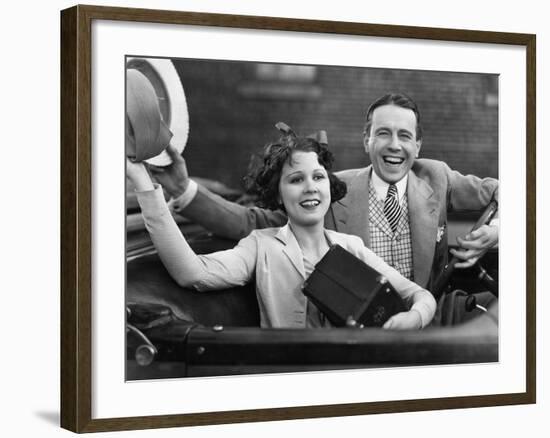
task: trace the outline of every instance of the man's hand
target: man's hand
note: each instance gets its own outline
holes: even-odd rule
[[[455,264],[455,268],[467,268],[473,266],[487,251],[489,249],[498,243],[498,226],[494,225],[484,225],[479,228],[469,233],[462,238],[457,236],[457,241],[461,248],[459,249],[451,249],[450,252],[462,261]]]
[[[403,330],[420,329],[422,325],[421,317],[419,312],[415,310],[411,310],[406,312],[401,312],[394,315],[384,324],[382,328],[384,329]]]
[[[171,145],[169,145],[166,150],[172,161],[170,165],[163,167],[148,165],[149,170],[154,178],[166,191],[171,197],[176,198],[185,192],[189,183],[189,177],[185,161],[176,148]]]

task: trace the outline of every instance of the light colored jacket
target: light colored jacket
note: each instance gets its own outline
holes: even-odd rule
[[[256,230],[240,241],[235,248],[204,255],[196,255],[189,246],[181,234],[170,213],[162,195],[162,191],[158,186],[154,191],[138,193],[138,198],[147,228],[156,247],[160,257],[170,274],[180,285],[194,288],[199,291],[221,289],[242,285],[255,278],[262,327],[305,328],[307,299],[301,290],[306,277],[303,261],[303,255],[298,243],[288,224],[282,227]],[[420,313],[423,327],[430,323],[435,311],[435,301],[430,293],[403,277],[365,246],[359,237],[328,230],[324,230],[327,240],[332,244],[338,244],[385,276],[408,305]]]

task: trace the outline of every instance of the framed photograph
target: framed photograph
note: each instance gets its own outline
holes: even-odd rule
[[[535,403],[535,281],[535,35],[75,5],[61,13],[62,192],[61,197],[61,426],[76,433]],[[306,245],[314,230],[322,230],[316,252]]]

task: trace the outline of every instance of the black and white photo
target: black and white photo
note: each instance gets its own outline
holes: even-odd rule
[[[498,362],[498,75],[492,74],[188,59],[135,57],[127,59],[126,81],[127,219],[127,379],[307,371],[335,369]],[[343,251],[332,257],[331,247],[337,246]]]

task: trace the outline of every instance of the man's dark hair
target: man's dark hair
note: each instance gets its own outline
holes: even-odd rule
[[[290,160],[295,152],[315,152],[318,157],[318,162],[327,170],[330,186],[331,202],[335,202],[343,198],[347,192],[346,184],[330,172],[334,159],[332,154],[326,145],[308,137],[298,137],[291,130],[283,135],[277,142],[269,144],[265,147],[262,156],[253,160],[248,174],[245,178],[245,185],[250,194],[258,195],[258,206],[274,210],[285,208],[279,202],[279,184],[284,164]]]
[[[387,94],[379,98],[370,105],[367,111],[364,133],[365,136],[370,136],[370,130],[372,123],[372,118],[374,110],[379,107],[386,105],[393,105],[413,111],[416,117],[416,140],[422,140],[422,129],[419,109],[414,100],[405,94],[394,93],[396,94]]]

